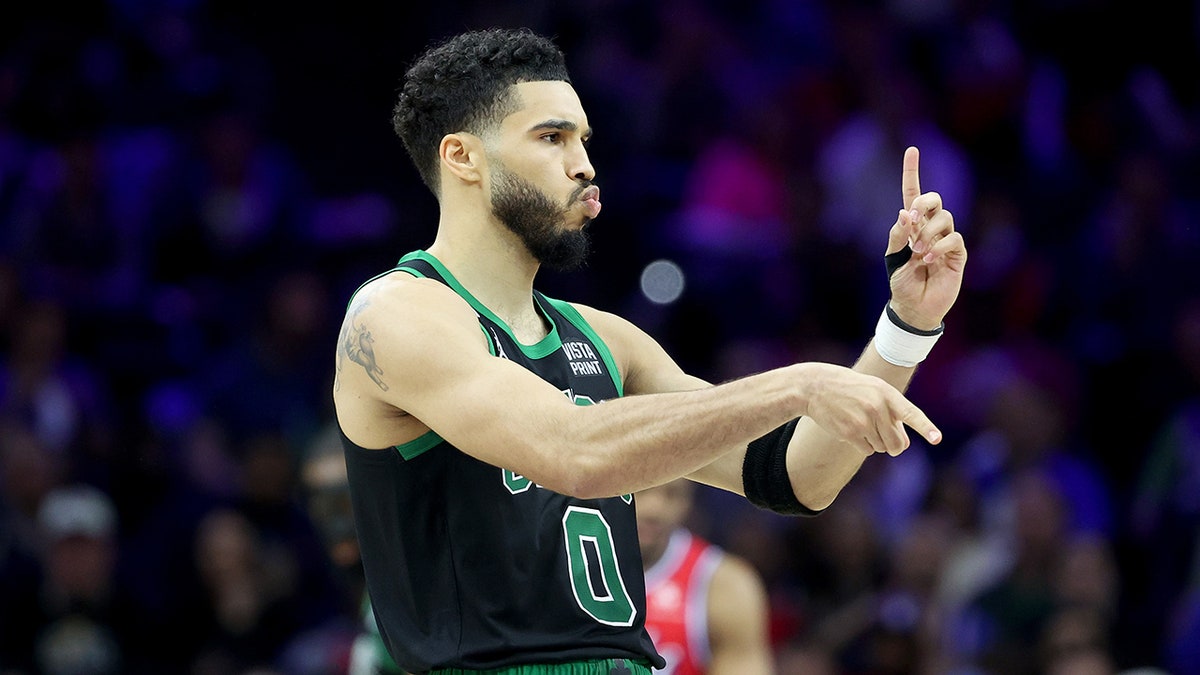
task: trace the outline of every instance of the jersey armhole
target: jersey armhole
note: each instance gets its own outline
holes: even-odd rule
[[[439,444],[444,441],[434,430],[429,430],[424,434],[413,440],[406,443],[394,446],[394,450],[398,451],[405,460],[411,460]]]

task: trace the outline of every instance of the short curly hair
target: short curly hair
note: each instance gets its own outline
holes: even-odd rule
[[[408,70],[392,117],[394,130],[403,142],[424,183],[437,195],[439,191],[438,148],[442,138],[447,134],[463,131],[478,133],[486,130],[515,110],[516,103],[510,86],[522,82],[549,81],[570,81],[563,53],[552,41],[526,28],[510,29],[494,28],[463,33],[450,38],[424,52]]]

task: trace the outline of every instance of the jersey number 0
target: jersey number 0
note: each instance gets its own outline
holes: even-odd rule
[[[613,626],[631,626],[636,615],[636,609],[627,591],[618,562],[610,526],[599,510],[569,505],[562,520],[573,593],[580,608],[598,622]],[[598,569],[591,569],[594,563]]]

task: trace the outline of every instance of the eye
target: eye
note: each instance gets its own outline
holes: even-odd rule
[[[561,139],[561,134],[558,132],[553,132],[542,135],[541,138],[544,140],[551,143],[558,143]]]

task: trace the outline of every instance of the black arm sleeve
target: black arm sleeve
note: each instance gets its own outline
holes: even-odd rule
[[[790,421],[748,444],[742,470],[743,486],[747,499],[758,507],[786,515],[814,516],[820,513],[801,504],[796,498],[786,468],[786,454],[788,444],[793,435],[799,418]]]

